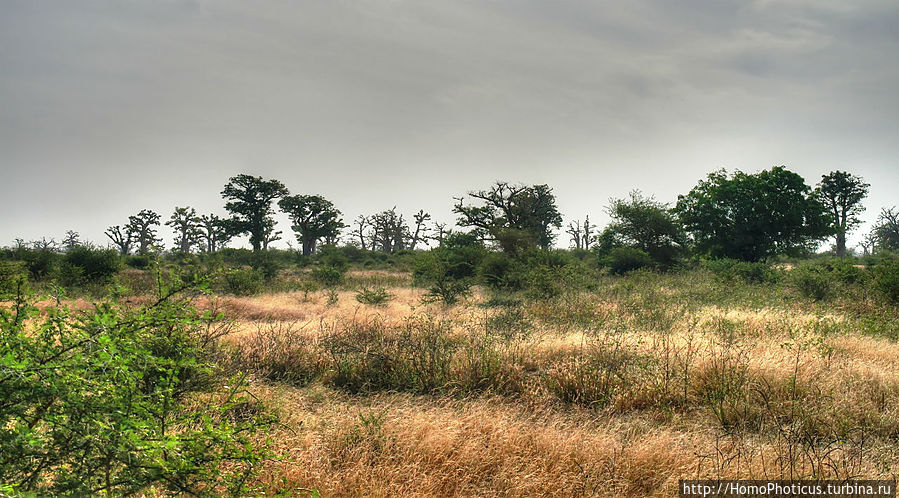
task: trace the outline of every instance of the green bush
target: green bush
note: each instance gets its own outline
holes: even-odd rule
[[[375,287],[369,288],[365,287],[356,292],[355,298],[359,303],[376,306],[381,306],[392,300],[394,296],[388,292],[386,288],[382,287]]]
[[[475,271],[475,266],[469,257],[468,250],[473,248],[464,247],[455,249],[437,248],[417,256],[413,273],[413,280],[416,285],[426,286],[428,290],[424,300],[441,301],[447,305],[454,305],[458,299],[469,292]]]
[[[325,286],[331,287],[339,285],[344,281],[345,271],[346,273],[345,267],[334,265],[325,264],[314,267],[312,271],[312,277],[321,284]]]
[[[13,299],[27,287],[27,278],[25,266],[22,262],[0,261],[0,301]]]
[[[246,296],[257,294],[262,291],[265,279],[264,275],[260,270],[254,269],[240,268],[242,269],[233,269],[223,273],[224,291],[235,295]]]
[[[819,265],[809,264],[797,266],[790,271],[790,280],[794,288],[798,290],[803,296],[818,301],[824,300],[833,296],[836,280],[826,269]]]
[[[893,304],[899,304],[899,259],[889,259],[883,258],[877,265],[872,268],[872,273],[874,277],[874,286],[881,295]]]
[[[522,264],[505,253],[495,252],[497,253],[491,253],[484,257],[477,271],[480,278],[486,285],[495,290],[519,290],[524,287],[524,273]]]
[[[269,451],[256,448],[251,441],[274,420],[247,397],[243,379],[224,379],[214,365],[207,349],[212,339],[203,332],[213,318],[198,313],[185,302],[165,295],[155,305],[135,310],[119,310],[109,303],[102,303],[93,310],[77,315],[63,308],[52,308],[43,313],[23,303],[0,311],[0,441],[0,479],[3,494],[53,496],[137,495],[150,491],[167,495],[256,494],[245,485]],[[191,401],[199,395],[208,398],[208,403]],[[224,391],[210,389],[224,384],[228,386]]]
[[[151,257],[148,255],[130,255],[125,258],[125,264],[130,267],[137,269],[145,269],[149,267],[152,261]]]
[[[646,252],[636,248],[630,247],[617,247],[610,250],[605,258],[604,262],[612,274],[622,274],[652,266],[652,260]]]
[[[107,284],[120,268],[121,260],[117,252],[110,249],[98,249],[85,246],[76,246],[67,252],[62,259],[60,270],[60,283],[66,286],[80,286],[90,284]]]
[[[739,281],[758,284],[765,283],[775,283],[779,281],[781,277],[781,272],[765,262],[750,262],[726,258],[720,259],[708,260],[703,262],[703,266],[713,272],[719,280],[730,283],[731,282]]]

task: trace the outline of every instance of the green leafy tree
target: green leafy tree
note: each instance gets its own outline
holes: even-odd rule
[[[278,233],[274,229],[273,210],[271,206],[273,201],[289,194],[288,189],[278,180],[265,180],[261,177],[242,174],[229,179],[221,194],[226,201],[225,207],[232,215],[228,223],[232,235],[249,234],[252,247],[255,252],[267,247],[268,243],[276,239]]]
[[[824,205],[801,176],[781,166],[755,174],[749,174],[738,171],[729,176],[725,170],[715,171],[699,182],[687,195],[678,196],[676,212],[699,252],[714,257],[726,257],[751,261],[757,261],[778,254],[792,254],[812,249],[817,242],[833,234],[832,222]]]
[[[823,176],[817,187],[816,192],[822,202],[826,205],[834,223],[834,229],[836,233],[836,256],[842,258],[846,255],[846,235],[860,223],[858,216],[865,209],[860,202],[868,195],[869,184],[865,183],[861,178],[842,171],[835,171]]]
[[[152,247],[161,243],[161,239],[157,235],[157,228],[160,224],[160,215],[152,210],[145,209],[134,215],[129,217],[129,222],[126,226],[127,232],[131,234],[133,239],[137,244],[139,255],[145,255],[149,253]]]
[[[506,182],[497,182],[490,189],[470,192],[468,196],[476,200],[479,205],[466,205],[463,198],[457,198],[454,212],[459,215],[457,223],[461,226],[473,228],[482,238],[496,242],[504,252],[513,253],[536,246],[545,249],[551,247],[554,237],[553,228],[560,228],[562,221],[561,215],[557,209],[552,189],[546,185],[513,185]]]
[[[323,239],[336,238],[342,229],[346,227],[341,218],[341,212],[329,201],[320,195],[294,195],[282,198],[278,204],[282,211],[288,214],[292,222],[292,228],[296,235],[297,240],[302,246],[302,255],[309,255],[313,253],[319,240]]]
[[[683,250],[686,238],[682,227],[676,217],[670,210],[668,205],[657,201],[652,197],[646,197],[638,189],[630,193],[630,199],[612,199],[606,211],[613,219],[602,238],[613,247],[627,246],[639,249],[649,255],[653,262],[662,266],[671,266]]]
[[[201,221],[197,214],[195,209],[191,207],[176,207],[169,221],[165,225],[172,227],[175,232],[175,242],[176,246],[181,252],[186,253],[191,252],[191,248],[199,244],[201,235],[200,226]]]
[[[225,247],[232,237],[227,226],[227,221],[222,219],[213,213],[208,215],[203,215],[199,217],[197,226],[199,239],[202,250],[211,253],[216,251]]]

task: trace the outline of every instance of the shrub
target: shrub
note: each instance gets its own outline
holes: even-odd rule
[[[340,285],[344,280],[345,272],[345,268],[340,266],[326,264],[317,266],[312,271],[312,275],[314,279],[323,285],[330,287]]]
[[[121,261],[117,252],[110,249],[99,249],[83,246],[76,246],[67,252],[62,260],[60,277],[62,285],[77,286],[89,284],[107,284],[119,269]]]
[[[482,261],[478,269],[478,274],[483,282],[491,288],[498,290],[520,290],[524,285],[524,273],[520,263],[504,253],[489,253]]]
[[[264,282],[264,275],[260,270],[254,269],[242,268],[240,269],[233,269],[228,271],[223,274],[224,286],[225,291],[232,294],[242,296],[247,296],[257,294],[262,290]]]
[[[5,300],[13,300],[27,285],[27,279],[25,265],[20,262],[14,262],[0,261],[0,301]]]
[[[358,302],[369,305],[378,306],[382,306],[395,297],[387,291],[385,287],[375,287],[369,288],[365,287],[356,292],[355,298]]]
[[[883,258],[877,265],[872,268],[872,273],[874,277],[874,283],[875,287],[880,294],[889,301],[895,304],[899,304],[899,259],[891,259]]]
[[[621,274],[647,267],[652,266],[652,260],[646,252],[636,248],[630,247],[617,247],[610,250],[608,254],[605,258],[605,263],[612,274]]]
[[[163,494],[253,493],[244,486],[268,452],[254,447],[251,441],[274,420],[257,408],[254,415],[235,418],[236,408],[249,404],[242,379],[222,379],[205,351],[200,330],[208,318],[167,294],[153,306],[123,312],[106,302],[80,315],[59,307],[42,313],[23,303],[0,311],[0,400],[0,480],[6,493],[29,495],[137,495],[153,486]],[[224,391],[200,392],[222,384],[231,386]],[[209,402],[197,403],[190,398],[203,395]]]
[[[808,264],[799,266],[790,271],[790,279],[794,288],[795,288],[804,296],[819,301],[832,297],[834,291],[835,279],[824,268],[819,265]]]
[[[704,261],[703,266],[713,272],[719,280],[730,283],[730,282],[741,281],[747,283],[775,283],[779,281],[782,273],[770,265],[763,262],[749,262],[726,258]]]
[[[526,290],[525,294],[532,299],[550,299],[560,294],[562,289],[559,283],[559,273],[558,269],[547,266],[541,265],[530,268],[526,274]]]
[[[472,284],[472,277],[474,273],[474,266],[463,258],[454,258],[459,253],[455,250],[435,249],[429,252],[424,253],[417,258],[413,275],[414,282],[419,285],[426,285],[428,290],[424,300],[441,301],[448,306],[456,303],[460,297],[468,293]]]
[[[125,258],[125,264],[130,267],[138,269],[145,269],[149,267],[152,261],[149,255],[130,255]]]

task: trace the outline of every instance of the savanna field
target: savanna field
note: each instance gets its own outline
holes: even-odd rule
[[[827,259],[772,265],[724,260],[692,263],[664,272],[641,270],[616,274],[572,255],[549,252],[514,285],[514,268],[500,281],[487,278],[465,291],[433,277],[432,264],[411,259],[369,270],[360,264],[285,266],[270,274],[239,267],[209,273],[206,280],[189,264],[126,269],[117,274],[112,297],[87,289],[76,295],[54,295],[50,287],[30,289],[31,297],[5,302],[4,329],[32,337],[47,333],[47,322],[73,324],[89,337],[110,333],[112,341],[96,341],[94,349],[110,352],[87,370],[109,372],[128,349],[110,332],[143,319],[135,330],[154,330],[151,343],[135,342],[173,361],[142,369],[164,379],[179,378],[170,400],[179,409],[165,412],[165,404],[127,404],[128,410],[147,410],[149,423],[117,431],[135,436],[129,441],[105,441],[81,455],[81,464],[97,467],[98,490],[117,488],[104,470],[129,468],[107,449],[117,445],[121,454],[154,447],[155,456],[131,472],[135,491],[149,496],[197,490],[248,495],[395,496],[527,496],[550,493],[566,496],[671,496],[680,478],[803,479],[897,478],[899,464],[899,309],[890,299],[888,280],[896,277],[895,264],[886,256],[869,264]],[[66,411],[45,419],[69,393],[32,369],[8,363],[0,386],[10,396],[12,371],[19,367],[20,381],[50,391],[23,410],[22,419],[36,421],[17,435],[35,443],[9,446],[28,456],[30,447],[62,451],[66,433],[40,434],[40,424],[82,418]],[[5,467],[4,482],[49,483],[80,460],[29,467],[27,457],[18,470]],[[175,451],[218,466],[212,474],[169,463]],[[112,396],[89,400],[91,389],[116,389],[89,378],[76,400],[101,410]],[[87,343],[58,334],[55,353],[34,352],[39,359],[63,355]],[[167,483],[140,487],[141,472],[169,475]],[[148,373],[130,378],[126,367],[112,381],[141,383]],[[160,328],[178,333],[165,345],[158,342]],[[110,426],[120,420],[80,421]],[[86,350],[73,361],[89,361]]]

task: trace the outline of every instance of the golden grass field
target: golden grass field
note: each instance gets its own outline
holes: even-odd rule
[[[863,303],[850,307],[791,299],[766,299],[766,288],[731,288],[698,278],[660,277],[603,281],[598,291],[566,293],[552,300],[524,301],[516,311],[483,306],[487,293],[479,290],[453,308],[420,302],[424,291],[401,285],[387,289],[394,296],[384,307],[357,303],[353,291],[343,289],[329,305],[324,292],[286,292],[247,297],[204,297],[199,306],[218,308],[234,319],[225,341],[234,346],[232,366],[255,373],[251,392],[280,415],[282,425],[269,437],[283,461],[266,463],[260,478],[269,490],[316,490],[324,496],[502,496],[563,495],[672,496],[680,478],[896,478],[899,467],[899,343],[858,329],[865,316],[895,316],[896,310]],[[292,368],[307,372],[290,378]]]

